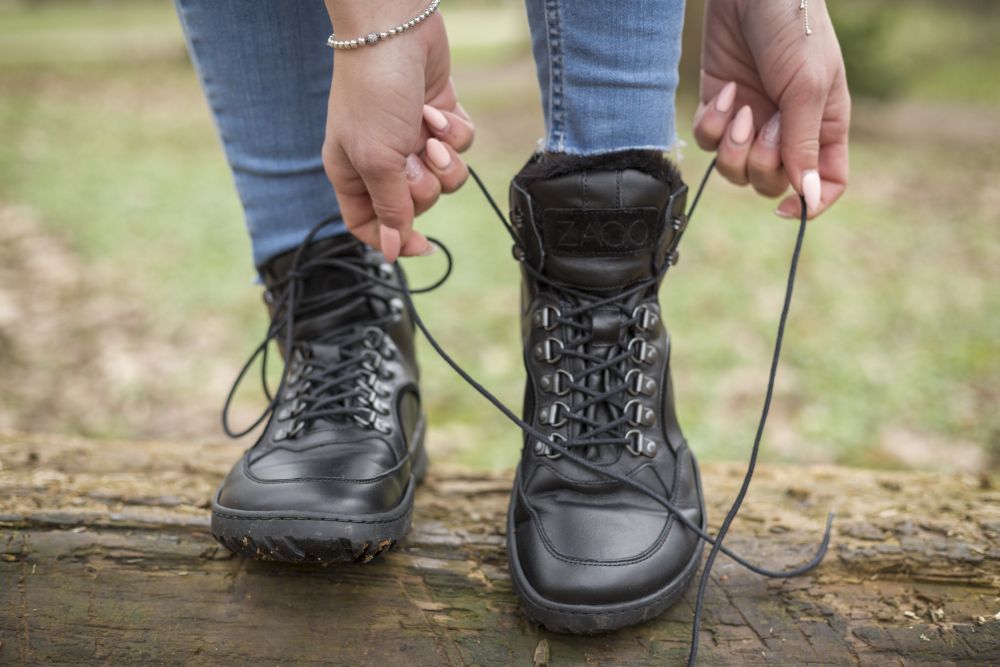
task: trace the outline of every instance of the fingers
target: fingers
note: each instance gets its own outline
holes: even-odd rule
[[[427,140],[423,156],[425,164],[436,177],[440,184],[441,192],[446,193],[451,193],[456,191],[464,184],[468,177],[468,168],[452,147],[434,138]]]
[[[694,136],[699,146],[705,151],[715,151],[723,137],[733,115],[736,95],[736,86],[735,82],[729,82],[720,91],[717,96],[699,106],[694,122]]]
[[[782,162],[792,186],[805,198],[808,209],[812,212],[819,210],[822,197],[822,186],[819,172],[820,136],[828,90],[824,88],[819,78],[805,73],[790,85],[779,102],[779,110],[782,115],[781,140],[781,152]]]
[[[473,124],[460,106],[456,104],[455,112],[442,111],[426,103],[423,107],[423,115],[425,123],[435,137],[453,148],[460,153],[464,152],[472,145],[475,129]]]
[[[761,130],[751,149],[747,162],[747,169],[749,181],[758,193],[767,197],[776,197],[784,193],[788,186],[788,179],[781,162],[780,141],[780,130],[781,118],[780,112],[774,114]]]
[[[411,197],[414,203],[415,215],[418,216],[432,207],[438,200],[442,191],[440,182],[434,173],[428,170],[419,156],[412,154],[407,157],[406,166],[406,177],[409,185]]]
[[[386,157],[374,157],[363,160],[356,166],[371,199],[371,209],[377,221],[379,238],[378,246],[389,262],[395,262],[404,244],[408,242],[412,228],[415,208],[405,173],[405,158]],[[345,223],[352,225],[345,214]]]
[[[743,106],[729,125],[718,145],[718,157],[716,165],[716,170],[728,180],[738,185],[746,185],[749,181],[747,166],[754,135],[753,113],[749,106]]]

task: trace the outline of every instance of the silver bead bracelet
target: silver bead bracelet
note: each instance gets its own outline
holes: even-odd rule
[[[419,14],[411,19],[385,31],[379,32],[371,32],[364,36],[348,40],[338,40],[335,33],[330,35],[327,42],[328,46],[334,49],[353,49],[365,46],[373,46],[381,41],[394,37],[415,27],[431,16],[439,7],[441,0],[432,0],[428,6]]]
[[[808,0],[800,0],[799,9],[803,17],[804,29],[805,35],[808,36],[812,34],[812,30],[810,26],[809,20],[808,5]]]

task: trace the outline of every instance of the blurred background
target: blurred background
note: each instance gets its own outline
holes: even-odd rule
[[[217,415],[229,384],[267,326],[235,192],[169,1],[0,1],[0,429],[111,439],[197,440],[209,447],[223,441]],[[1000,47],[1000,4],[991,0],[831,0],[855,101],[851,186],[842,202],[809,229],[766,445],[767,460],[980,472],[1000,467]],[[717,180],[712,182],[661,295],[674,341],[674,375],[683,425],[695,451],[704,459],[745,459],[757,421],[795,227],[771,215],[775,204]],[[418,307],[443,344],[512,406],[520,405],[522,374],[516,320],[518,278],[506,235],[473,186],[437,205],[419,224],[458,253],[454,277],[445,287],[418,300]],[[477,120],[478,142],[467,157],[502,201],[509,178],[534,148],[542,126],[523,10],[518,1],[450,0],[444,9],[453,43],[455,77],[465,106]],[[478,467],[509,467],[517,461],[521,436],[422,345],[424,391],[432,422],[432,457]],[[686,179],[698,180],[708,160],[690,141],[690,121],[696,104],[701,0],[689,2],[679,117]],[[442,267],[439,259],[407,262],[415,283],[431,280]],[[239,397],[237,417],[252,421],[263,399],[249,387]]]

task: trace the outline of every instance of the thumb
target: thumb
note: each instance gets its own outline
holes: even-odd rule
[[[782,97],[779,106],[781,114],[781,155],[783,166],[794,189],[805,198],[807,207],[811,213],[819,209],[821,198],[821,179],[818,171],[820,147],[820,135],[827,93],[821,86],[811,82],[793,82]]]

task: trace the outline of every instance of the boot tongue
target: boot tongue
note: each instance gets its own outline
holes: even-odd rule
[[[527,185],[526,193],[530,200],[530,216],[539,246],[529,259],[536,260],[547,277],[578,288],[600,291],[614,291],[654,276],[662,265],[673,234],[667,209],[672,203],[670,185],[646,173],[631,169],[589,170],[537,181]]]
[[[347,269],[326,266],[309,269],[305,276],[299,298],[300,307],[296,310],[294,338],[301,340],[309,340],[342,326],[372,318],[376,315],[372,301],[366,297],[363,291],[350,289],[364,282],[365,278]],[[362,259],[368,252],[364,245],[348,234],[315,241],[302,250],[298,263],[299,267],[323,258]],[[289,273],[295,260],[295,250],[274,258],[261,272],[268,288]],[[333,294],[341,293],[344,298],[334,299]]]

